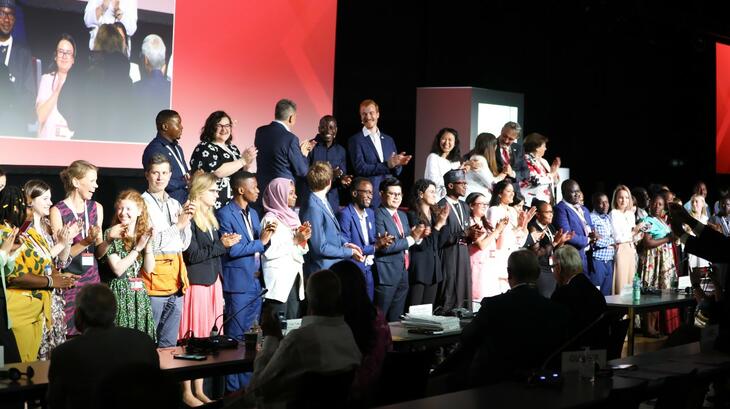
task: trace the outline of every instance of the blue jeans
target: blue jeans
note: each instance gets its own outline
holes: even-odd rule
[[[158,347],[163,348],[176,346],[180,323],[183,305],[183,295],[174,294],[169,296],[150,296],[151,306],[152,311],[157,330]]]
[[[603,295],[611,295],[613,288],[614,260],[605,261],[594,259],[592,260],[593,266],[593,270],[590,276],[590,280],[595,286],[600,287],[600,290]]]
[[[224,327],[225,334],[236,339],[243,340],[245,332],[252,327],[255,320],[259,320],[262,307],[262,300],[259,298],[260,290],[253,292],[236,293],[228,292],[223,293],[225,302],[224,319],[228,320]],[[226,387],[227,391],[232,392],[245,388],[250,381],[251,373],[239,373],[226,376]],[[256,298],[256,300],[232,318],[229,320],[227,319]]]

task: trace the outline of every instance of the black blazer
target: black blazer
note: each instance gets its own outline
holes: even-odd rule
[[[443,281],[443,274],[441,260],[439,252],[440,247],[444,245],[449,236],[447,226],[445,226],[439,231],[432,230],[432,234],[423,239],[421,243],[413,245],[409,250],[410,263],[409,266],[409,284],[419,283],[430,285]],[[422,222],[415,211],[412,210],[407,213],[409,224],[415,226]],[[433,227],[436,220],[433,214],[431,218],[430,226]]]
[[[525,160],[525,155],[523,147],[521,143],[515,142],[510,145],[510,164],[515,173],[516,179],[513,183],[516,187],[515,191],[519,193],[519,182],[529,178],[529,169]],[[504,165],[502,157],[501,146],[497,143],[496,152],[496,157],[497,167],[499,172],[503,171]]]
[[[148,335],[137,330],[123,327],[112,327],[107,329],[97,328],[88,329],[83,335],[70,339],[53,350],[48,375],[48,385],[47,394],[49,406],[53,408],[71,408],[78,409],[99,407],[98,400],[104,397],[96,396],[101,382],[107,377],[131,365],[144,364],[159,368],[159,358],[155,344]]]
[[[579,273],[571,279],[569,283],[558,287],[552,295],[551,300],[566,307],[570,314],[570,328],[571,336],[584,329],[599,317],[603,313],[607,311],[605,298],[602,294],[592,283],[585,274]],[[604,346],[605,341],[608,335],[608,325],[598,324],[595,329],[591,330],[579,339],[576,343],[575,347],[587,346],[599,348]]]
[[[190,284],[201,285],[210,285],[214,284],[217,278],[222,272],[222,267],[221,256],[226,254],[227,250],[221,242],[219,233],[217,230],[213,232],[214,239],[211,239],[210,234],[199,229],[196,222],[191,223],[192,237],[190,243],[187,249],[183,254],[187,269],[188,277]]]
[[[546,234],[540,239],[537,251],[538,259],[541,271],[550,271],[549,259],[553,252],[553,248],[552,239]],[[554,237],[557,230],[552,225],[548,225],[546,229],[542,229],[537,223],[535,218],[528,223],[528,232],[549,230],[550,234]],[[528,235],[526,242],[524,246],[526,248],[535,250],[534,246],[535,243],[531,235]]]

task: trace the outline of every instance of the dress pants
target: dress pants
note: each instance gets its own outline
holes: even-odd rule
[[[410,285],[407,306],[415,305],[430,304],[434,305],[435,304],[438,292],[438,287],[439,283],[432,284],[414,283]]]
[[[402,272],[401,279],[393,285],[385,285],[379,284],[375,286],[374,293],[374,303],[383,313],[388,322],[400,321],[400,315],[404,313],[407,294],[409,289],[407,273],[404,268]]]
[[[262,321],[264,314],[268,315],[273,314],[284,313],[286,319],[294,319],[301,318],[302,314],[300,312],[299,289],[299,278],[298,275],[290,291],[286,302],[282,302],[272,299],[265,299],[262,311]]]
[[[601,293],[604,295],[611,295],[613,290],[614,261],[612,260],[605,261],[596,259],[592,259],[593,268],[589,277],[591,281],[595,286],[600,288]]]
[[[158,347],[163,348],[176,346],[183,306],[183,295],[179,293],[167,296],[150,296],[151,307],[157,331]]]
[[[372,302],[374,299],[374,286],[375,288],[372,270],[372,265],[370,266],[366,266],[363,271],[366,286],[366,290],[369,298]]]
[[[225,302],[224,319],[228,321],[224,326],[225,334],[231,337],[242,341],[244,338],[244,333],[250,329],[253,325],[254,321],[259,319],[262,306],[262,302],[259,296],[260,292],[260,286],[257,280],[256,286],[259,288],[251,292],[223,292]],[[246,387],[250,381],[251,373],[247,373],[232,374],[226,376],[226,388],[228,392],[232,392],[237,391]],[[239,310],[249,303],[251,303],[240,312],[236,314]],[[236,313],[235,317],[231,316]]]

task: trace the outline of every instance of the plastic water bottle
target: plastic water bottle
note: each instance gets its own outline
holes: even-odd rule
[[[632,298],[634,302],[636,302],[640,301],[641,293],[641,279],[638,273],[634,275],[633,284]]]

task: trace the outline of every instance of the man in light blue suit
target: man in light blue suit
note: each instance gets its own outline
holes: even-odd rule
[[[317,271],[328,268],[333,264],[343,259],[352,258],[358,261],[363,261],[364,257],[360,247],[348,242],[343,235],[339,222],[329,204],[326,195],[332,185],[333,171],[328,162],[315,162],[310,168],[307,174],[307,182],[312,192],[305,205],[300,211],[300,219],[303,224],[306,220],[310,223],[312,232],[309,242],[309,251],[305,256],[304,273],[306,277]]]
[[[353,166],[355,176],[361,176],[369,178],[375,192],[379,192],[380,183],[386,176],[396,176],[400,174],[403,166],[410,161],[412,155],[407,155],[403,152],[398,153],[393,138],[388,135],[381,133],[377,125],[379,117],[379,107],[373,100],[367,99],[360,103],[360,115],[363,126],[362,130],[351,136],[348,141],[348,153]],[[380,204],[380,198],[376,193],[372,200],[372,207],[377,208]]]
[[[410,229],[406,215],[398,209],[402,201],[402,191],[399,180],[391,177],[384,180],[380,187],[382,205],[375,211],[376,223],[376,231],[378,235],[391,235],[395,238],[391,244],[376,251],[375,266],[375,284],[374,304],[381,309],[388,322],[398,321],[404,310],[409,287],[408,280],[408,272],[409,260],[408,249],[415,244],[420,244],[422,238],[430,233],[430,227],[420,224]]]
[[[362,262],[356,261],[357,265],[361,268],[364,274],[368,296],[372,302],[374,295],[374,284],[372,272],[375,250],[393,243],[394,237],[388,234],[376,236],[375,223],[375,216],[373,210],[369,208],[373,195],[373,187],[369,180],[363,177],[358,177],[351,185],[350,190],[352,203],[340,211],[337,217],[345,240],[356,245],[361,248],[364,258]]]
[[[562,229],[563,232],[574,232],[573,236],[567,243],[577,249],[581,257],[583,264],[583,272],[588,275],[588,267],[586,253],[587,248],[598,239],[588,209],[579,203],[582,193],[578,184],[575,180],[569,179],[562,183],[561,190],[564,199],[554,207],[554,219],[553,223],[556,229]]]
[[[234,192],[234,198],[217,212],[217,219],[220,225],[220,232],[240,234],[241,238],[238,243],[229,248],[223,259],[222,283],[225,306],[225,333],[229,336],[242,340],[245,333],[260,316],[262,303],[260,296],[262,290],[259,255],[265,251],[277,223],[269,223],[262,231],[258,214],[250,205],[257,200],[259,193],[258,184],[254,174],[242,170],[231,176],[230,184]],[[231,392],[244,388],[248,383],[251,373],[227,375],[226,380],[226,389]]]

